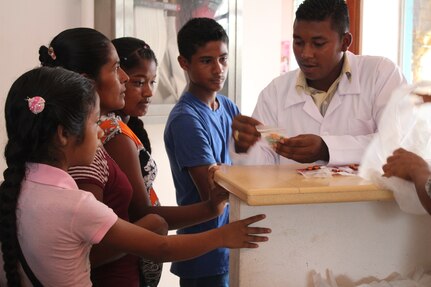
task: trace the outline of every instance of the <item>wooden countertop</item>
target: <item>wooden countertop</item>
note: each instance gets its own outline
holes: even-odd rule
[[[223,187],[249,205],[274,205],[342,202],[393,200],[392,192],[381,189],[370,182],[357,176],[343,176],[339,175],[323,178],[306,178],[295,170],[308,165],[296,165],[254,166],[221,166],[220,170],[215,173],[215,181]]]

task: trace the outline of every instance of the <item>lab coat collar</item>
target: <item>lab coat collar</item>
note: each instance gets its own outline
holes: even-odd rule
[[[349,51],[346,51],[345,54],[349,62],[351,71],[351,76],[350,81],[346,75],[343,76],[338,87],[336,94],[338,94],[341,96],[349,94],[358,95],[361,93],[361,89],[359,79],[359,77],[358,56],[354,54]]]
[[[345,55],[348,59],[350,66],[351,72],[351,76],[350,81],[347,75],[343,75],[333,99],[339,102],[338,96],[343,96],[348,94],[359,95],[361,91],[359,81],[359,72],[358,65],[357,56],[352,53],[347,51]],[[311,100],[311,103],[314,103],[310,96],[306,95],[302,88],[298,94],[296,87],[296,82],[298,78],[300,73],[300,69],[298,69],[292,72],[296,73],[295,74],[293,82],[290,86],[288,96],[283,107],[287,108],[294,105],[307,102],[307,99]],[[331,105],[333,105],[331,100]]]

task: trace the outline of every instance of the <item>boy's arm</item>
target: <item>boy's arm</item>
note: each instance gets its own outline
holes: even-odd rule
[[[209,172],[209,167],[212,165],[202,165],[204,166],[200,166],[188,168],[189,173],[199,193],[201,200],[201,201],[205,201],[209,199],[210,197],[210,191],[211,189],[208,178]]]

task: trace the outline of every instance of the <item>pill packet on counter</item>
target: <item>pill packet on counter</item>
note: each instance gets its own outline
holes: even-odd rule
[[[305,168],[299,169],[297,169],[297,172],[307,178],[322,178],[331,177],[332,175],[332,173],[331,169],[326,166],[318,165],[312,165],[314,166],[309,166]]]
[[[281,128],[277,127],[270,126],[264,125],[257,125],[256,128],[259,133],[261,133],[262,138],[263,138],[271,145],[275,144],[282,138],[287,138],[283,135],[285,134],[285,130]]]
[[[359,165],[357,164],[349,164],[351,165],[340,166],[336,166],[330,167],[333,175],[346,175],[348,176],[353,175],[357,175],[358,173]]]
[[[299,169],[297,169],[297,172],[308,178],[313,177],[329,177],[338,175],[339,176],[348,176],[357,175],[359,165],[357,164],[349,164],[351,165],[339,166],[331,166],[315,165],[309,166],[305,168]]]

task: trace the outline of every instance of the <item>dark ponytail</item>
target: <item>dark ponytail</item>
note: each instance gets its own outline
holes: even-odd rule
[[[53,139],[57,131],[57,127],[61,125],[72,135],[76,135],[79,141],[83,140],[86,119],[89,113],[95,106],[96,102],[95,89],[92,81],[76,73],[60,68],[41,67],[27,72],[17,79],[12,86],[8,94],[5,105],[6,128],[8,139],[4,154],[6,159],[7,167],[3,174],[4,180],[0,186],[0,238],[4,264],[8,286],[21,286],[18,261],[17,214],[16,214],[22,183],[26,175],[26,163],[31,162],[51,164],[59,162],[63,159],[63,155],[54,143]],[[37,96],[42,97],[45,101],[45,108],[39,113],[34,113],[29,109],[28,100]]]
[[[109,39],[104,35],[98,31],[90,28],[75,28],[65,30],[58,34],[51,42],[49,47],[43,46],[39,47],[39,59],[42,65],[42,66],[55,67],[61,67],[81,74],[85,74],[94,80],[96,80],[103,65],[107,63],[111,44]]]
[[[112,43],[116,49],[118,54],[120,58],[120,64],[122,69],[128,73],[130,69],[138,67],[141,59],[147,60],[151,60],[155,62],[157,67],[158,62],[154,52],[148,44],[144,41],[140,39],[132,37],[123,37],[112,40]]]

